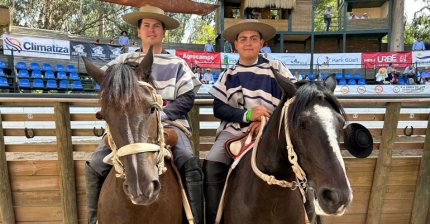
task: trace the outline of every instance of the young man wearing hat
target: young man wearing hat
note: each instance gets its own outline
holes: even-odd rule
[[[233,43],[239,54],[239,60],[236,65],[222,73],[217,81],[209,92],[214,97],[213,108],[215,117],[221,119],[221,124],[218,128],[215,142],[207,156],[203,164],[205,196],[206,204],[206,224],[213,224],[215,221],[216,213],[228,170],[231,163],[232,159],[227,156],[224,150],[224,145],[226,141],[232,138],[244,135],[249,130],[255,137],[260,127],[260,120],[261,116],[269,117],[272,112],[280,102],[282,93],[278,85],[271,68],[277,71],[283,76],[295,81],[294,77],[288,69],[279,61],[269,61],[258,54],[265,41],[272,39],[276,33],[275,28],[267,24],[262,23],[257,20],[249,19],[240,21],[240,22],[226,29],[222,34],[224,38]]]
[[[159,8],[150,6],[144,6],[137,11],[124,15],[123,18],[127,23],[137,26],[137,32],[142,42],[140,52],[136,52],[127,54],[123,54],[106,65],[101,69],[105,70],[110,66],[117,63],[130,62],[141,62],[151,45],[153,46],[154,60],[152,67],[151,77],[157,91],[162,97],[166,104],[161,113],[161,120],[174,120],[180,123],[188,129],[190,128],[187,118],[187,114],[191,109],[194,103],[195,93],[200,85],[200,82],[195,78],[193,73],[184,60],[172,55],[167,54],[162,47],[162,42],[166,30],[176,29],[179,25],[179,21],[164,15],[164,11]],[[202,171],[199,165],[199,158],[194,156],[192,146],[190,140],[182,130],[174,127],[179,139],[172,151],[174,155],[175,163],[180,171],[188,199],[194,217],[195,223],[203,223],[203,177]],[[86,175],[87,185],[88,218],[89,223],[96,223],[97,203],[102,184],[112,166],[103,163],[102,159],[110,153],[110,149],[102,141],[93,155],[91,161],[87,162],[85,171]]]

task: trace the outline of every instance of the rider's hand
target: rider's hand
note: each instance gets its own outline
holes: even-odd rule
[[[248,130],[253,137],[256,137],[257,136],[260,129],[261,123],[260,121],[254,121],[256,122],[252,122],[248,128]]]
[[[252,111],[250,119],[251,122],[255,121],[259,121],[261,120],[261,116],[269,117],[271,113],[269,110],[268,110],[263,106],[259,106],[252,108]]]

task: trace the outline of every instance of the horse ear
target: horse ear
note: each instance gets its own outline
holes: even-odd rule
[[[83,56],[81,57],[84,62],[85,67],[87,72],[96,82],[100,84],[103,82],[105,74],[105,72],[101,69],[95,65],[86,57]]]
[[[291,98],[295,95],[297,89],[296,88],[294,84],[287,78],[279,74],[279,72],[272,67],[270,67],[278,83],[283,94],[283,99],[285,100]]]
[[[333,94],[336,87],[336,84],[335,75],[333,74],[329,76],[324,80],[324,86],[329,89]]]
[[[139,65],[138,69],[139,75],[140,73],[143,79],[143,80],[148,81],[151,73],[153,61],[153,45],[151,45],[147,52],[147,53],[144,58]]]

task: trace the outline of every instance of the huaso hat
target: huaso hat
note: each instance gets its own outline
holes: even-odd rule
[[[247,20],[242,20],[240,21],[236,24],[225,29],[223,33],[222,34],[223,37],[230,42],[234,42],[239,33],[243,31],[249,31],[247,30],[256,31],[260,33],[261,33],[262,37],[265,41],[269,40],[274,37],[276,33],[276,29],[272,26],[265,23],[263,23],[255,19],[245,19]]]
[[[140,8],[139,7],[139,11],[137,11],[123,15],[123,20],[128,23],[134,26],[137,26],[139,20],[146,18],[150,19],[154,19],[159,21],[163,23],[166,30],[170,30],[179,27],[179,23],[177,20],[165,15],[163,10],[157,7],[151,6],[144,6]]]

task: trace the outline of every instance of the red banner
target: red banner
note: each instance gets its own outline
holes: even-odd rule
[[[220,68],[221,66],[221,54],[218,52],[208,52],[198,51],[180,50],[176,50],[176,56],[177,56],[185,60],[190,67],[194,67],[197,66],[205,68]]]
[[[362,68],[372,68],[387,67],[391,62],[393,65],[393,67],[405,67],[412,63],[412,52],[374,52],[372,53],[362,53]]]

